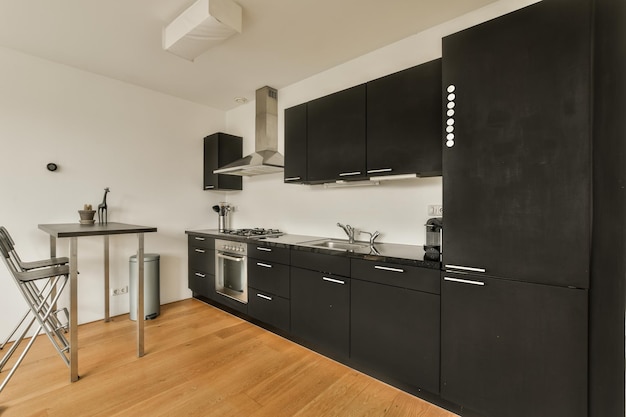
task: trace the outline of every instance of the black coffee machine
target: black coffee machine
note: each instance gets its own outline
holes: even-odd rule
[[[425,224],[426,232],[426,238],[424,248],[425,252],[424,259],[434,261],[440,261],[443,221],[442,217],[429,218]]]

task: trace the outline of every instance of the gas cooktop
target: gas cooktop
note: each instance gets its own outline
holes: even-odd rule
[[[249,238],[274,237],[283,235],[284,233],[277,229],[251,228],[242,228],[244,229],[239,229],[225,230],[223,233],[227,235]]]

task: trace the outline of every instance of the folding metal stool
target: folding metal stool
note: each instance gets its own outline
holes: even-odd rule
[[[10,255],[22,271],[26,271],[36,269],[53,266],[66,265],[69,263],[69,258],[65,257],[58,257],[35,261],[30,261],[28,262],[22,261],[18,253],[15,249],[15,242],[7,230],[4,226],[0,226],[0,238],[5,238],[5,243]],[[21,326],[22,326],[30,314],[30,310],[27,310],[16,326],[12,331],[0,345],[0,350],[2,350],[12,339]],[[69,316],[67,309],[61,309],[65,314],[67,323]],[[61,326],[60,322],[56,325]],[[3,368],[0,365],[0,370]]]
[[[69,265],[65,264],[61,265],[57,263],[63,261],[62,257],[28,263],[23,263],[19,258],[14,248],[13,242],[5,228],[0,227],[0,253],[17,286],[28,305],[29,311],[9,337],[13,336],[28,316],[32,314],[30,321],[15,340],[0,362],[0,371],[4,368],[36,321],[40,325],[5,378],[0,385],[1,392],[15,372],[36,339],[37,335],[43,330],[66,365],[69,366],[69,343],[64,334],[68,326],[61,323],[57,316],[60,311],[68,312],[64,309],[55,311],[56,304],[69,279]],[[21,267],[20,262],[28,268],[47,264],[52,266],[27,269]]]

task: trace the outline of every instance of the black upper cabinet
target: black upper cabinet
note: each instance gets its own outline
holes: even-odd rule
[[[312,183],[339,180],[365,179],[366,175],[366,84],[358,86],[308,102],[307,109],[308,113],[307,134],[307,158],[308,162],[307,173],[308,181]]]
[[[441,141],[441,73],[442,69],[441,58],[412,68],[407,69],[367,83],[367,172],[369,176],[405,174],[415,173],[421,176],[441,175],[442,170]]]
[[[285,155],[284,180],[287,183],[305,183],[307,180],[307,102],[284,110],[285,112],[285,129],[284,133],[285,141]]]
[[[224,133],[216,133],[204,138],[204,190],[242,190],[242,177],[238,176],[218,174],[214,174],[213,171],[242,157],[242,138]]]
[[[443,202],[446,220],[443,259],[444,263],[483,269],[489,275],[531,282],[587,288],[589,271],[591,179],[590,114],[590,6],[587,1],[559,2],[545,1],[447,37],[443,39],[443,90],[446,133],[443,140]]]
[[[469,408],[486,417],[587,417],[587,290],[551,286],[465,275],[446,274],[442,283],[441,312],[441,396],[446,399]]]

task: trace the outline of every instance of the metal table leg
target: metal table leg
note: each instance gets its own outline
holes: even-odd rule
[[[70,370],[71,382],[75,382],[79,379],[78,370],[78,351],[77,318],[78,314],[77,295],[77,237],[70,237],[70,277],[69,281],[70,299],[70,316],[69,320],[70,342]]]
[[[104,239],[104,322],[110,322],[110,279],[109,281],[110,273],[109,250],[109,236],[105,234]]]
[[[138,233],[138,250],[137,254],[138,270],[138,285],[137,330],[137,356],[140,357],[144,356],[144,326],[145,322],[144,303],[144,233]]]

